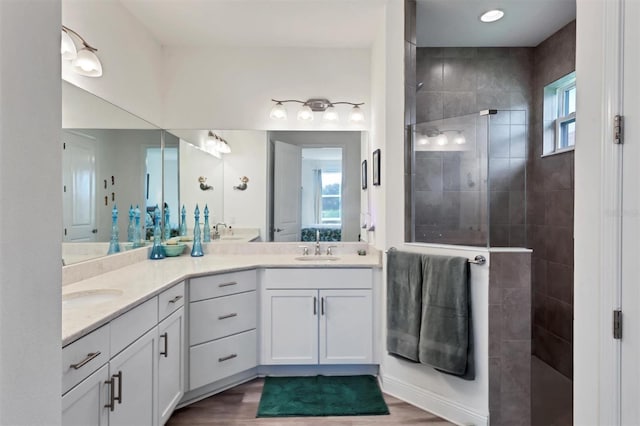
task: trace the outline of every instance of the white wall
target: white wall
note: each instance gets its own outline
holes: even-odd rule
[[[34,2],[16,1],[0,1],[0,346],[0,425],[59,425],[61,421],[61,252],[62,194],[60,188],[62,173],[60,149],[61,97],[60,74],[60,2],[56,0]]]
[[[488,258],[486,250],[467,250],[455,247],[443,248],[421,245],[408,245],[404,243],[404,210],[405,202],[404,179],[404,19],[403,2],[390,1],[387,5],[385,22],[380,25],[380,34],[372,49],[372,109],[371,151],[381,148],[381,186],[369,186],[372,222],[376,225],[376,231],[372,235],[374,244],[380,249],[392,247],[409,251],[469,257],[481,254]],[[471,275],[476,373],[476,381],[466,381],[440,373],[429,366],[411,363],[386,355],[386,299],[383,292],[381,311],[383,313],[381,338],[383,350],[381,361],[382,380],[385,391],[460,424],[487,424],[488,413],[488,265],[472,268]],[[382,278],[386,287],[386,259]]]
[[[162,125],[162,49],[160,45],[140,23],[117,1],[62,0],[62,24],[79,33],[89,44],[98,49],[97,54],[103,66],[103,76],[99,78],[89,78],[79,75],[72,71],[68,61],[62,61],[62,78],[67,81],[92,93],[158,126]]]
[[[215,131],[228,142],[233,152],[223,155],[224,169],[224,222],[233,227],[242,228],[259,228],[261,240],[265,241],[267,234],[266,212],[267,206],[267,149],[268,141],[266,131],[242,131]],[[240,183],[240,179],[243,175],[248,177],[247,189],[243,191],[232,189]]]
[[[213,227],[217,222],[222,221],[223,213],[223,172],[223,164],[222,160],[195,147],[190,143],[180,140],[179,162],[180,166],[180,204],[185,206],[187,214],[186,219],[188,235],[193,235],[194,219],[194,211],[197,203],[200,211],[200,222],[204,224],[204,210],[207,205],[210,213],[209,218],[210,226]],[[201,191],[198,179],[201,175],[207,178],[206,184],[212,186],[213,190]]]
[[[310,130],[358,130],[369,127],[370,77],[369,49],[276,48],[224,47],[206,49],[198,48],[165,48],[164,60],[166,93],[163,127],[168,128],[196,128],[283,130],[297,129]],[[297,104],[287,104],[289,120],[283,122],[270,119],[269,112],[273,105],[272,98],[307,100],[314,97],[323,97],[333,101],[366,102],[362,108],[367,116],[364,126],[355,127],[347,122],[349,108],[345,105],[335,106],[342,118],[340,125],[326,125],[321,123],[319,113],[311,124],[302,123],[296,120]]]

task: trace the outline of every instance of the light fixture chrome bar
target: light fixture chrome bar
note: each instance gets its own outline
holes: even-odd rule
[[[93,52],[95,52],[99,50],[88,44],[85,39],[81,36],[75,31],[69,28],[62,24],[62,28],[65,32],[74,34],[78,39],[80,39],[84,46],[84,47]]]

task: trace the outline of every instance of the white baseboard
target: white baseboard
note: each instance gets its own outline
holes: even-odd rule
[[[417,407],[441,417],[458,425],[467,426],[489,426],[489,421],[488,414],[481,414],[460,404],[429,391],[403,382],[395,378],[381,374],[379,379],[384,392]]]

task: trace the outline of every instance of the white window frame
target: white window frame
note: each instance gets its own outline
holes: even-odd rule
[[[553,125],[553,141],[549,140],[552,137],[543,130],[543,152],[542,157],[561,153],[574,150],[575,144],[564,147],[562,145],[562,128],[564,124],[576,121],[576,113],[565,114],[565,106],[568,101],[566,98],[566,92],[575,87],[577,96],[577,88],[575,76],[575,71],[565,76],[544,87],[544,115],[546,123]]]

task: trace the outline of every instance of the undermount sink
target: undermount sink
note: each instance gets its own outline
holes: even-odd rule
[[[296,257],[295,260],[302,261],[336,261],[340,259],[339,257],[333,256],[323,256],[307,255],[309,256],[304,256]]]
[[[69,308],[86,307],[108,302],[118,298],[124,293],[120,290],[112,289],[106,289],[100,290],[81,291],[69,293],[62,296],[62,304],[63,308]]]
[[[242,240],[246,239],[245,237],[237,236],[226,236],[224,237],[220,237],[220,240],[224,241],[233,240]]]

